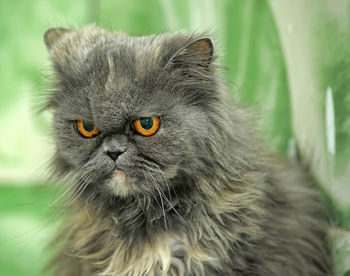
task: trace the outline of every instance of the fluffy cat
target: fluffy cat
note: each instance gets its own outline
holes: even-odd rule
[[[47,31],[44,37],[54,69],[54,83],[46,107],[52,110],[56,149],[54,164],[56,174],[62,177],[73,174],[74,180],[70,187],[71,195],[66,226],[57,240],[64,245],[54,262],[55,275],[233,275],[331,275],[333,270],[326,224],[321,219],[321,207],[308,175],[295,165],[280,161],[266,153],[255,139],[247,113],[232,102],[218,71],[211,39],[195,35],[181,33],[134,37],[118,32],[110,32],[95,26],[88,26],[80,30],[54,28]]]

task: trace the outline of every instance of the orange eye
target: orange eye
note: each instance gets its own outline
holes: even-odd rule
[[[144,136],[150,136],[154,134],[159,129],[160,119],[159,117],[141,117],[133,122],[133,125],[136,131],[140,134]]]
[[[80,120],[77,120],[76,123],[76,128],[79,133],[84,137],[87,138],[91,138],[96,136],[101,132],[91,123]]]

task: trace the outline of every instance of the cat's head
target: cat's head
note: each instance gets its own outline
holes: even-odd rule
[[[222,99],[219,90],[213,62],[213,45],[211,39],[180,33],[155,36],[135,37],[116,32],[108,32],[92,25],[80,30],[50,29],[45,33],[45,40],[54,69],[55,79],[54,87],[47,105],[54,111],[54,129],[56,148],[56,165],[62,175],[73,172],[76,177],[77,192],[85,191],[104,195],[108,197],[135,197],[139,195],[163,193],[169,189],[173,189],[177,179],[205,177],[210,174],[214,166],[219,166],[217,156],[226,154],[219,152],[225,124],[220,112]]]

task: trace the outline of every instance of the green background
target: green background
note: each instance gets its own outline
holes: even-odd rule
[[[47,275],[42,270],[53,254],[46,246],[52,238],[58,225],[54,202],[58,193],[46,184],[47,163],[53,150],[50,134],[50,113],[37,113],[43,101],[47,75],[51,73],[42,37],[45,30],[51,27],[62,27],[77,28],[94,22],[108,29],[119,30],[135,35],[142,35],[183,30],[188,32],[205,30],[213,35],[216,50],[222,54],[220,60],[225,66],[224,74],[235,99],[255,111],[259,118],[257,122],[259,134],[269,148],[288,158],[295,158],[298,154],[310,168],[324,193],[325,200],[332,208],[337,269],[337,274],[342,275],[349,266],[350,239],[346,229],[350,228],[350,66],[350,3],[346,0],[294,0],[123,0],[91,0],[87,1],[47,0],[5,0],[0,2],[0,121],[2,132],[0,140],[0,274],[5,276],[20,275]]]

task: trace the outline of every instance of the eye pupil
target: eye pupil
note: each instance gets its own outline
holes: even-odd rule
[[[153,126],[153,118],[151,117],[142,117],[144,118],[140,118],[140,123],[143,129],[144,128],[146,130],[148,130],[152,128]]]
[[[83,125],[84,129],[88,132],[92,132],[94,129],[95,128],[93,124],[88,122],[83,121]]]

